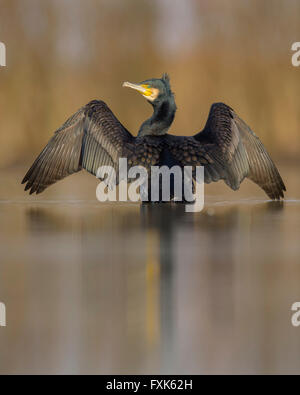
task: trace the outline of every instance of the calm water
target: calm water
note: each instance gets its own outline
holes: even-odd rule
[[[39,197],[25,195],[19,183],[25,168],[1,173],[0,202],[0,301],[7,305],[7,327],[0,327],[0,373],[197,373],[300,373],[300,329],[291,325],[291,304],[300,300],[300,188],[297,167],[282,167],[282,173],[288,187],[287,199],[283,204],[269,202],[255,185],[246,183],[239,192],[232,192],[222,183],[206,187],[206,205],[204,211],[193,215],[185,212],[183,206],[122,204],[100,204],[95,199],[96,180],[86,174],[75,175],[51,188]]]

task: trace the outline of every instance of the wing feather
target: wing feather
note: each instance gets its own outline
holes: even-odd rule
[[[244,121],[228,106],[222,103],[216,103],[212,105],[204,130],[192,137],[185,137],[169,136],[168,144],[174,156],[182,166],[187,165],[204,165],[204,172],[205,182],[217,181],[223,179],[228,186],[236,191],[246,176],[261,187],[271,199],[279,199],[284,197],[285,186],[277,168],[260,140]]]
[[[95,175],[100,165],[107,164],[117,167],[118,159],[127,143],[134,140],[133,136],[124,128],[104,102],[95,100],[80,109],[73,115],[58,129],[32,165],[23,179],[22,183],[26,183],[25,190],[30,189],[30,194],[35,192],[40,193],[50,185],[64,178],[69,175],[79,171],[83,168]]]

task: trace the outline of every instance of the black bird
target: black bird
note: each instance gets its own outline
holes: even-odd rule
[[[84,169],[95,176],[99,167],[103,165],[113,166],[117,172],[119,157],[127,158],[129,166],[142,165],[148,170],[153,166],[176,164],[180,166],[204,166],[204,175],[206,183],[223,179],[233,190],[237,190],[245,177],[249,178],[261,187],[271,199],[280,199],[284,197],[285,186],[275,165],[260,140],[239,116],[227,104],[215,103],[211,107],[206,125],[202,131],[190,137],[170,135],[168,131],[174,119],[176,106],[168,75],[164,74],[161,79],[150,79],[137,84],[125,82],[123,86],[132,88],[140,92],[153,107],[153,115],[141,125],[137,137],[133,136],[118,120],[103,101],[94,100],[81,108],[58,129],[33,164],[21,183],[26,183],[25,190],[30,189],[30,193],[40,193],[50,185],[67,176]]]

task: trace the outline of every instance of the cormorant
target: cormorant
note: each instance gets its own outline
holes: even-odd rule
[[[229,106],[223,103],[215,103],[211,106],[207,122],[202,131],[190,137],[170,135],[168,131],[174,119],[176,106],[168,75],[164,74],[160,79],[149,79],[137,84],[126,82],[122,85],[139,91],[153,107],[153,115],[141,125],[137,137],[133,136],[118,120],[106,104],[100,100],[93,100],[81,108],[58,129],[29,169],[22,182],[26,183],[25,190],[30,189],[30,193],[40,193],[50,185],[67,176],[84,169],[95,176],[99,167],[103,165],[113,166],[117,172],[119,158],[127,158],[129,166],[142,165],[149,171],[151,166],[157,165],[204,166],[204,178],[206,183],[223,179],[233,190],[237,190],[246,176],[260,186],[271,199],[280,199],[284,197],[285,186],[277,169],[265,148],[257,136]]]

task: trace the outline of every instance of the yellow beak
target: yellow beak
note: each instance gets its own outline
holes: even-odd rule
[[[138,91],[145,96],[149,96],[152,94],[152,90],[151,89],[148,85],[142,84],[137,84],[128,82],[124,82],[122,86],[124,87],[128,87]]]

